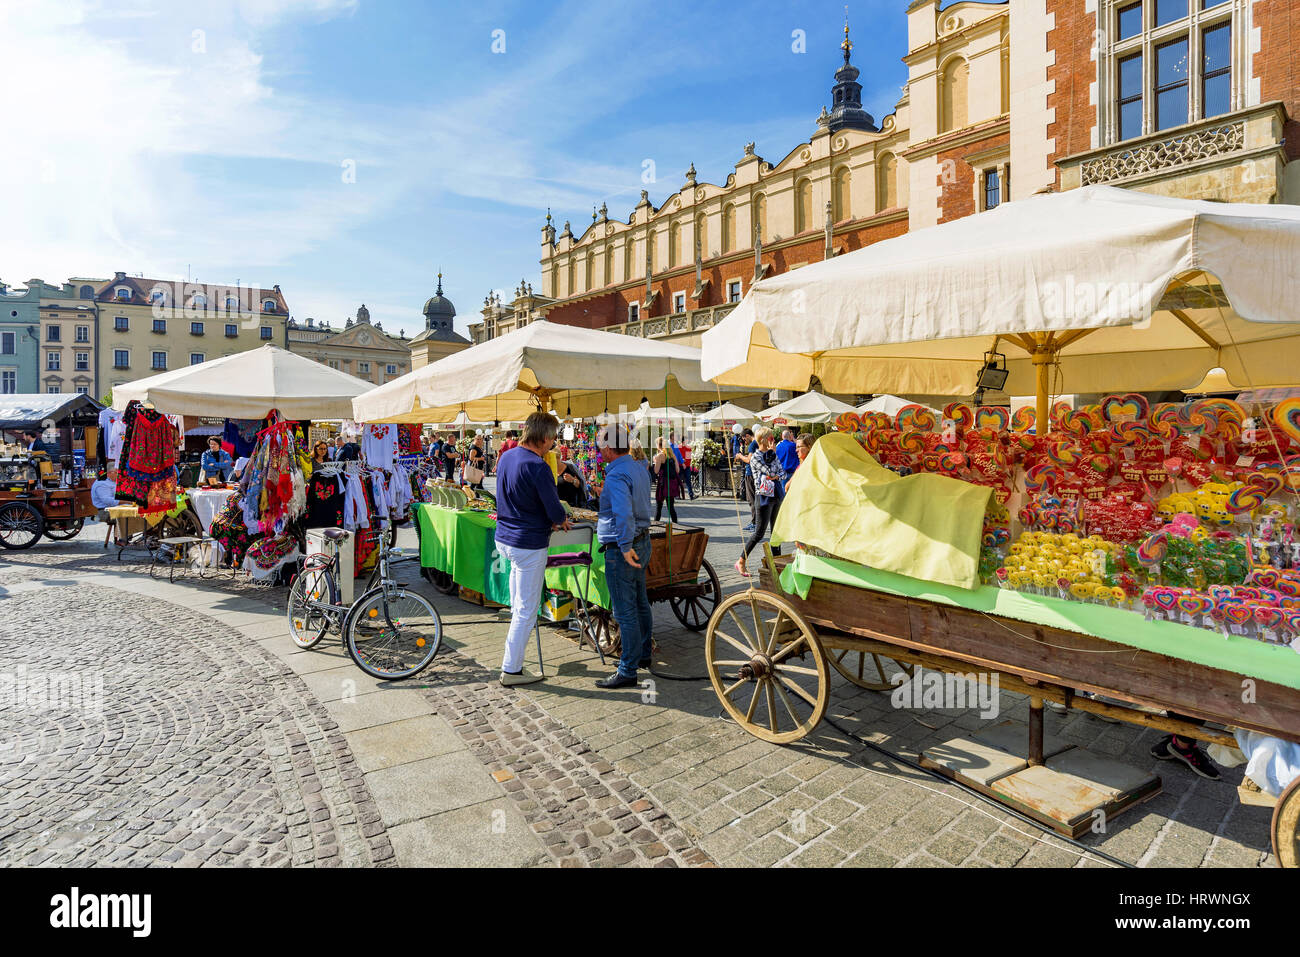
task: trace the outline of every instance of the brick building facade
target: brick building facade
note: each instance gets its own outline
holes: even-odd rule
[[[893,113],[877,122],[861,110],[847,27],[830,110],[823,109],[812,137],[772,164],[751,143],[720,185],[699,182],[693,165],[680,188],[656,208],[646,192],[626,220],[611,219],[604,205],[577,236],[568,221],[558,233],[548,212],[542,231],[541,295],[523,281],[510,304],[489,296],[471,337],[478,341],[538,319],[696,343],[759,279],[914,230],[968,216],[1043,191],[1107,184],[1190,198],[1262,203],[1300,202],[1300,129],[1300,63],[1292,47],[1300,19],[1300,0],[1017,0],[1005,2],[914,0],[906,5],[908,81]]]

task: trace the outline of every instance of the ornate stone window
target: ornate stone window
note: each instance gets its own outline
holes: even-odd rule
[[[838,222],[844,221],[852,218],[851,197],[851,170],[847,167],[841,167],[834,173],[833,184],[833,221]]]
[[[812,228],[812,186],[811,181],[805,178],[800,180],[796,185],[795,192],[795,225],[796,233],[801,233]]]
[[[1098,145],[1108,145],[1221,115],[1245,106],[1249,79],[1248,52],[1245,42],[1248,0],[1101,0],[1098,11],[1097,52],[1099,119]]]
[[[897,184],[897,158],[892,154],[886,153],[879,156],[876,161],[876,173],[877,179],[876,202],[877,212],[899,206]]]

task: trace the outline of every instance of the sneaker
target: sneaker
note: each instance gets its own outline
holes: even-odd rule
[[[1156,744],[1151,750],[1151,755],[1162,760],[1180,760],[1198,775],[1210,780],[1219,780],[1221,776],[1204,751],[1195,745],[1188,745],[1186,749],[1180,748],[1173,743],[1172,737],[1167,737]]]
[[[751,532],[755,530],[756,526],[755,522],[752,522],[745,526],[744,525],[743,531],[747,532]]]
[[[510,673],[502,671],[500,675],[500,681],[501,685],[507,687],[530,684],[544,680],[543,676],[536,675],[532,673],[525,668],[518,673]]]

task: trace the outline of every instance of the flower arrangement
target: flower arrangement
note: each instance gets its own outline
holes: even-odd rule
[[[695,446],[694,456],[706,466],[711,467],[719,466],[725,455],[722,445],[713,439],[704,438]]]

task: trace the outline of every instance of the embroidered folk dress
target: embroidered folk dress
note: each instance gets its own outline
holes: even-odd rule
[[[167,417],[133,402],[124,415],[126,430],[122,462],[119,468],[116,492],[118,500],[135,503],[143,514],[170,511],[176,507],[177,485],[175,466],[176,429]]]

